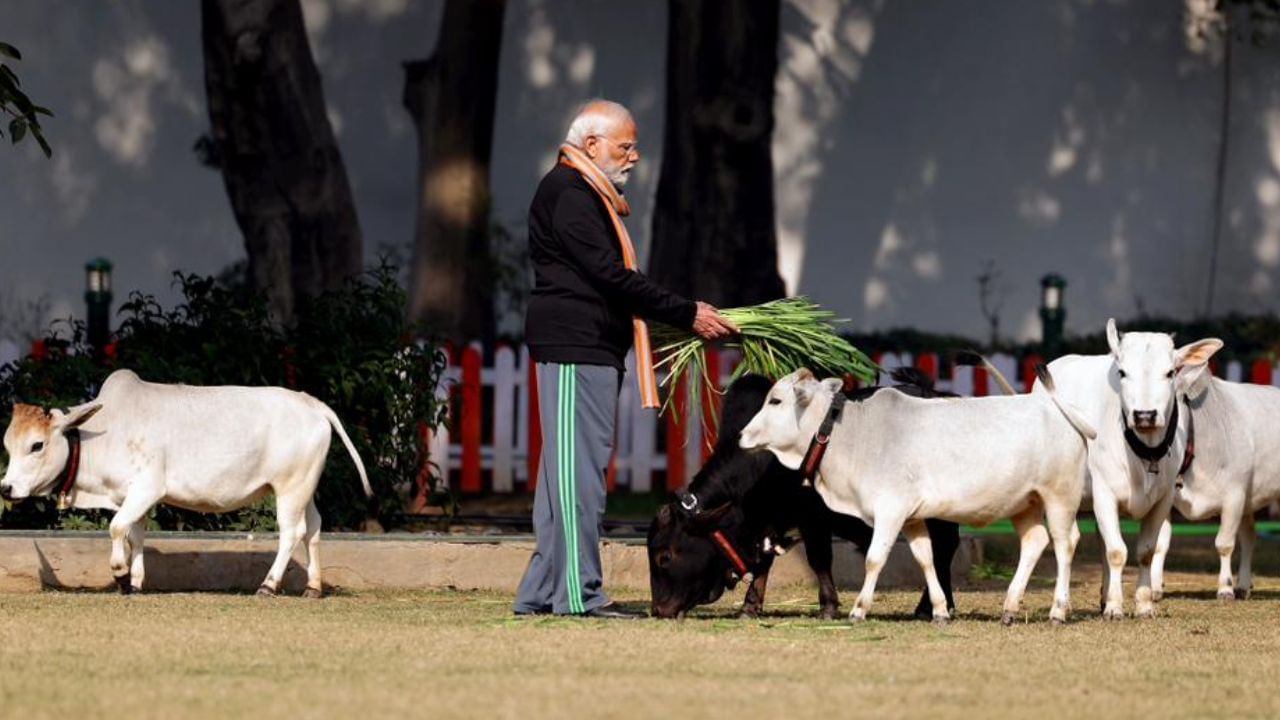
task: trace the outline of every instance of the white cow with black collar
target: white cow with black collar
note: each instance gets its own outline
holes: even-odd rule
[[[1014,620],[1033,567],[1052,537],[1059,572],[1050,618],[1057,623],[1068,618],[1070,565],[1078,534],[1074,522],[1085,480],[1086,441],[1094,431],[1069,408],[1042,396],[918,399],[888,389],[859,402],[845,401],[838,378],[819,382],[807,369],[783,377],[772,387],[765,404],[739,436],[744,449],[770,450],[787,468],[798,469],[833,400],[845,403],[840,420],[833,429],[814,484],[830,509],[860,518],[875,528],[866,555],[866,579],[849,618],[863,620],[871,606],[878,575],[900,530],[904,533],[929,585],[934,620],[945,623],[949,616],[933,564],[932,551],[924,520],[935,518],[981,526],[1010,516],[1021,536],[1021,558],[1005,602],[1003,620],[1008,623]]]
[[[10,500],[57,492],[60,475],[68,463],[71,445],[65,433],[78,428],[81,438],[80,463],[70,498],[74,507],[116,510],[110,523],[112,572],[123,593],[141,589],[144,580],[143,537],[147,513],[157,502],[203,512],[224,512],[242,508],[274,492],[280,537],[278,553],[259,591],[263,594],[276,594],[293,549],[301,540],[307,555],[307,597],[318,597],[322,591],[318,545],[321,519],[313,498],[331,443],[331,432],[336,432],[351,456],[367,494],[372,494],[363,464],[335,414],[323,403],[303,393],[272,387],[203,387],[146,383],[129,370],[112,372],[95,400],[65,412],[18,404],[3,440],[11,461],[0,485],[0,495]]]
[[[1223,343],[1218,339],[1205,339],[1176,348],[1170,334],[1134,331],[1120,335],[1112,318],[1106,326],[1111,354],[1092,356],[1067,355],[1048,364],[1061,398],[1080,410],[1098,432],[1097,440],[1091,444],[1088,462],[1093,510],[1106,551],[1107,570],[1103,576],[1102,594],[1103,616],[1109,619],[1124,618],[1122,575],[1128,552],[1120,528],[1121,514],[1141,521],[1137,549],[1140,571],[1134,598],[1137,617],[1151,617],[1162,592],[1163,555],[1169,545],[1169,513],[1174,500],[1174,484],[1185,455],[1186,408],[1175,409],[1177,376],[1202,368]],[[1136,444],[1148,458],[1140,457],[1130,443]],[[1032,393],[1045,391],[1038,381]]]

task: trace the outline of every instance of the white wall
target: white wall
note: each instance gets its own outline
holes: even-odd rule
[[[1111,315],[1132,316],[1139,298],[1148,311],[1187,316],[1204,303],[1222,73],[1211,57],[1186,49],[1181,1],[1072,0],[955,2],[951,1],[787,0],[784,7],[775,146],[781,269],[790,286],[850,317],[862,328],[906,325],[983,336],[975,279],[985,259],[996,259],[1006,287],[1002,328],[1017,336],[1035,335],[1039,276],[1052,270],[1067,276],[1068,328],[1094,331]],[[0,282],[29,295],[51,293],[56,316],[82,312],[82,262],[97,254],[117,261],[116,288],[138,288],[171,301],[170,271],[215,272],[243,253],[219,175],[198,165],[190,147],[206,127],[197,1],[135,0],[40,3],[0,0],[4,39],[25,51],[18,69],[29,94],[58,113],[47,127],[56,155],[48,162],[29,144],[0,152]],[[631,105],[640,122],[643,161],[629,190],[636,211],[629,224],[644,253],[660,159],[666,29],[665,1],[508,0],[495,140],[495,219],[522,233],[528,199],[578,101],[601,94]],[[382,245],[405,245],[412,234],[415,149],[411,123],[400,105],[401,61],[430,54],[439,27],[440,0],[303,0],[371,259]],[[1237,50],[1227,189],[1230,230],[1222,248],[1217,310],[1275,310],[1280,259],[1280,66],[1276,48]]]

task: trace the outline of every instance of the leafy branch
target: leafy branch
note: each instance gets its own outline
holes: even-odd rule
[[[29,132],[47,157],[51,157],[51,148],[44,136],[43,129],[40,123],[40,116],[54,117],[51,111],[32,102],[22,89],[18,75],[5,63],[0,60],[0,112],[8,116],[7,131],[13,144],[18,144]],[[8,43],[0,42],[0,59],[21,60],[21,54],[18,49]],[[5,131],[0,129],[0,138],[4,137]],[[0,128],[5,124],[0,120]]]

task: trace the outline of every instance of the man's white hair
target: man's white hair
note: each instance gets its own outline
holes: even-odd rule
[[[628,121],[635,122],[629,110],[619,103],[601,99],[595,99],[586,103],[574,118],[566,135],[565,143],[579,148],[583,147],[588,137],[606,135],[620,124]]]

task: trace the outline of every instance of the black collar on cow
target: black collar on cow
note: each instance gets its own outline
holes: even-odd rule
[[[1141,459],[1147,462],[1147,473],[1154,474],[1159,472],[1158,461],[1167,455],[1175,437],[1179,416],[1179,403],[1175,401],[1165,435],[1159,444],[1153,447],[1142,443],[1132,429],[1128,427],[1123,414],[1121,420],[1126,426],[1124,437],[1131,450]],[[1187,443],[1184,457],[1177,474],[1181,476],[1190,468],[1194,458],[1194,422],[1188,398],[1184,396],[1181,401],[1187,405],[1188,423]]]
[[[817,433],[811,441],[801,465],[801,469],[804,479],[811,482],[815,476],[825,453],[834,425],[839,421],[845,404],[847,393],[851,392],[855,386],[853,375],[847,374],[843,378],[843,385],[840,391],[833,396],[831,404]]]
[[[58,476],[59,495],[57,506],[59,511],[67,510],[70,506],[69,494],[73,487],[77,478],[81,454],[81,438],[79,429],[71,429],[64,433],[69,445],[69,451],[67,464]]]

